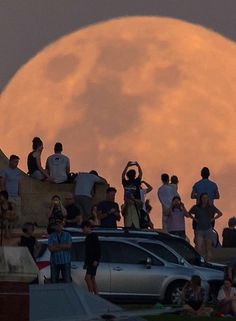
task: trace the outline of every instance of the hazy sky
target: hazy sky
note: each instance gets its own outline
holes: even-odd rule
[[[137,15],[154,15],[174,17],[205,26],[218,32],[236,41],[236,0],[49,0],[0,0],[0,38],[1,42],[0,59],[0,92],[20,66],[26,62],[34,55],[47,45],[62,36],[78,29],[96,22],[110,19],[114,17]]]

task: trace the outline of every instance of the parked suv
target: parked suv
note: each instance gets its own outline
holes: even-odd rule
[[[101,243],[102,253],[101,261],[97,273],[97,281],[99,290],[101,295],[110,299],[127,302],[129,300],[136,301],[164,301],[168,303],[179,303],[180,292],[186,281],[190,280],[192,275],[198,272],[192,268],[181,264],[169,262],[151,251],[141,246],[142,239],[125,239],[114,237],[99,237]],[[85,287],[83,264],[84,260],[84,237],[72,237],[72,261],[71,268],[72,280],[82,287]],[[43,283],[50,278],[50,265],[49,267],[50,254],[47,245],[47,239],[40,240],[43,250],[37,260],[37,263],[40,270],[39,275],[39,282]],[[203,279],[203,285],[208,292],[209,285],[207,281]]]

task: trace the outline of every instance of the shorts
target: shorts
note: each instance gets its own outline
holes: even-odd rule
[[[93,266],[92,264],[90,265],[88,265],[86,269],[86,273],[87,275],[96,276],[97,266]]]
[[[195,230],[195,235],[196,239],[211,239],[212,237],[212,228],[211,228],[207,230]]]

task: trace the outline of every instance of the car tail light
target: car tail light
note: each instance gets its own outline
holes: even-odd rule
[[[50,262],[48,261],[41,261],[37,262],[37,265],[39,269],[40,270],[50,265]]]

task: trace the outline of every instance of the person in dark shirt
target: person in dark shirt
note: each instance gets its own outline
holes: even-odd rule
[[[95,233],[92,232],[92,226],[91,222],[87,221],[83,221],[81,225],[83,232],[86,236],[85,243],[85,254],[84,269],[86,269],[86,272],[85,279],[89,292],[96,294],[98,294],[98,289],[95,278],[101,255],[100,243],[98,237]]]
[[[209,202],[209,197],[207,193],[202,193],[199,200],[198,204],[192,207],[189,212],[189,217],[193,219],[196,223],[195,236],[196,249],[201,255],[205,257],[206,260],[210,260],[212,253],[212,222],[219,218],[223,215],[221,211]]]
[[[22,235],[20,239],[19,246],[26,247],[27,247],[33,259],[35,260],[39,251],[40,247],[40,245],[36,239],[33,235],[34,231],[34,224],[28,222],[23,225],[22,230],[24,234],[25,235]]]
[[[126,166],[122,174],[122,184],[124,188],[124,195],[126,195],[128,193],[132,193],[134,199],[141,200],[140,191],[142,176],[142,170],[138,162],[135,162],[129,161]],[[138,169],[138,177],[136,177],[136,171],[133,169],[128,169],[132,166],[136,166]],[[128,179],[125,178],[127,177]]]
[[[97,207],[98,217],[100,219],[101,223],[101,227],[112,228],[117,228],[117,223],[121,218],[120,213],[119,206],[115,201],[115,197],[117,190],[113,187],[109,187],[106,192],[106,200],[103,201],[99,203]]]
[[[236,217],[231,217],[228,221],[228,228],[225,228],[222,235],[223,239],[222,246],[225,247],[232,248],[236,247]]]
[[[124,204],[122,207],[122,214],[124,217],[124,223],[125,227],[130,228],[140,228],[140,211],[143,205],[140,192],[141,186],[142,174],[142,170],[139,164],[135,161],[136,162],[129,161],[126,166],[122,173],[122,184],[124,188]],[[138,176],[136,176],[136,171],[133,169],[128,169],[133,166],[136,166],[138,169]]]
[[[71,193],[67,193],[65,196],[65,208],[67,212],[67,215],[65,221],[65,227],[78,227],[82,222],[82,216],[80,212],[80,209],[76,206],[75,201],[74,195]]]

